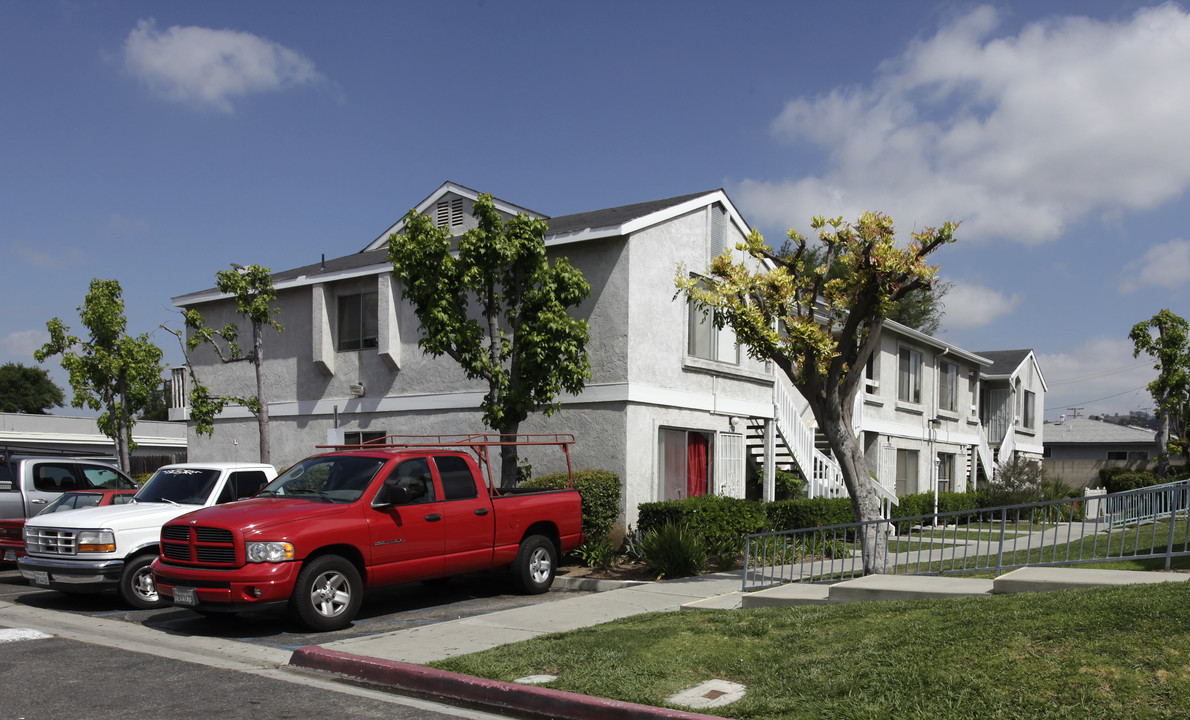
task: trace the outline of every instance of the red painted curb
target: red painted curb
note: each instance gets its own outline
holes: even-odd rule
[[[647,720],[659,718],[670,720],[723,720],[723,716],[715,716],[606,699],[534,686],[496,681],[405,663],[361,656],[324,649],[319,646],[307,646],[294,651],[289,666],[341,675],[405,691],[445,697],[470,703],[511,710],[535,712],[562,720]]]

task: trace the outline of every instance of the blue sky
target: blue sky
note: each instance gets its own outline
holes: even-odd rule
[[[1190,317],[1190,245],[1184,223],[1190,171],[1190,11],[1181,5],[1138,2],[675,2],[88,2],[0,0],[0,347],[0,362],[30,363],[54,315],[78,329],[77,308],[92,277],[119,279],[125,291],[130,332],[152,332],[172,363],[181,362],[175,339],[156,327],[178,321],[169,298],[213,286],[215,272],[232,262],[286,269],[359,250],[446,179],[552,216],[724,187],[750,224],[778,244],[790,226],[807,232],[811,215],[856,217],[864,208],[888,212],[904,231],[961,219],[959,241],[934,255],[951,290],[941,337],[968,350],[1034,348],[1048,382],[1047,421],[1076,406],[1085,414],[1150,408],[1151,361],[1132,359],[1128,329],[1164,308]],[[52,363],[52,374],[65,389],[65,375]]]

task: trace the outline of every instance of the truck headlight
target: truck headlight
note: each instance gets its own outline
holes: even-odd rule
[[[106,553],[115,552],[116,547],[113,530],[83,530],[78,533],[77,538],[77,552],[101,552]]]
[[[295,555],[293,545],[287,542],[247,542],[246,547],[246,558],[248,562],[258,563],[271,562],[280,562],[294,559]]]

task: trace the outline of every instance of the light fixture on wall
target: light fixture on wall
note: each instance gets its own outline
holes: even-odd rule
[[[365,394],[365,388],[363,384],[352,384],[349,388],[350,394],[354,397],[363,397]]]

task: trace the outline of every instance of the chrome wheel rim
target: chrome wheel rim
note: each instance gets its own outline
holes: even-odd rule
[[[533,550],[529,560],[529,570],[530,576],[535,583],[544,583],[549,579],[552,567],[552,562],[548,550],[543,547],[538,547]]]
[[[310,601],[313,608],[321,616],[331,618],[342,614],[348,606],[351,600],[350,585],[346,577],[341,573],[334,571],[329,571],[321,574],[316,578],[311,588]]]

